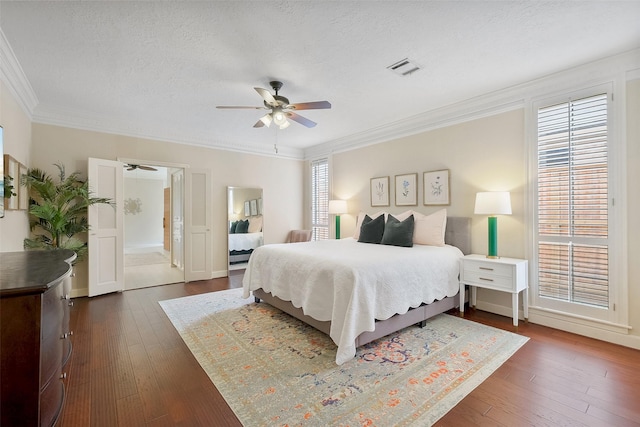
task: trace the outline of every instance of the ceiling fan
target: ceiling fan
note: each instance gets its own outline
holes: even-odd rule
[[[157,169],[150,166],[141,165],[133,164],[125,164],[124,167],[127,168],[128,171],[136,170],[137,169],[151,171],[157,171]]]
[[[291,104],[288,98],[277,94],[284,84],[279,81],[271,81],[269,84],[275,92],[275,96],[265,89],[256,87],[254,88],[263,99],[264,106],[250,107],[252,106],[216,106],[220,109],[261,109],[272,110],[260,119],[253,127],[257,128],[265,126],[269,127],[272,122],[281,129],[287,128],[291,123],[286,119],[293,120],[309,128],[316,126],[316,123],[294,112],[300,110],[323,109],[331,109],[331,104],[327,101],[308,102]]]

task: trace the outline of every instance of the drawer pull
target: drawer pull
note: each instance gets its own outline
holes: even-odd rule
[[[61,374],[60,377],[61,380],[66,380],[67,378],[67,373],[65,372]]]
[[[483,267],[479,267],[480,270],[494,271],[494,269],[493,268]]]
[[[73,307],[74,305],[74,301],[69,301],[68,306]]]
[[[59,298],[62,300],[69,300],[70,298],[69,294],[67,294],[62,296]]]
[[[65,333],[61,335],[60,339],[64,340],[68,338],[69,337],[69,333]]]
[[[485,281],[493,282],[494,281],[493,279],[480,277],[479,279]]]

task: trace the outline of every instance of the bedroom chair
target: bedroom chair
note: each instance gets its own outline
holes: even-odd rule
[[[288,238],[286,242],[287,243],[306,242],[311,241],[312,235],[312,230],[291,230],[289,234]]]

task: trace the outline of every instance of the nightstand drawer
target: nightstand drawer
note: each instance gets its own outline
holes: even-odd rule
[[[513,277],[513,266],[504,264],[483,262],[484,261],[473,261],[465,260],[464,265],[464,271],[465,277],[471,277],[466,274],[474,275],[477,274],[481,274],[485,276],[489,275],[493,278],[498,276],[507,277],[510,283]]]
[[[483,287],[501,290],[510,291],[510,292],[514,290],[514,285],[512,277],[501,276],[480,271],[472,271],[464,270],[464,282],[468,283],[477,284]]]

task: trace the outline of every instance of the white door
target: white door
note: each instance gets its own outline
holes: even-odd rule
[[[172,241],[171,248],[171,255],[172,265],[184,271],[184,185],[184,170],[181,169],[171,174],[171,237]]]
[[[185,258],[185,282],[212,279],[211,226],[212,221],[211,214],[211,171],[207,169],[185,169],[184,183],[185,199]]]
[[[116,205],[96,204],[88,208],[89,235],[88,242],[89,274],[88,293],[90,297],[124,290],[124,238],[123,177],[123,163],[103,159],[89,158],[88,171],[89,188],[92,196],[112,199]]]

